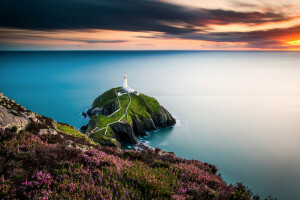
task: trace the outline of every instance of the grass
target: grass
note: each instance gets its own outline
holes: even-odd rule
[[[130,94],[132,102],[128,110],[128,112],[129,116],[136,115],[137,118],[142,117],[147,119],[151,118],[151,115],[155,115],[155,114],[160,112],[160,105],[156,99],[143,94],[140,94],[139,96],[132,94]]]
[[[106,126],[110,123],[118,121],[126,112],[127,107],[130,102],[129,98],[127,95],[123,95],[119,97],[120,105],[121,107],[119,111],[115,113],[111,116],[110,117],[102,115],[94,116],[90,119],[90,124],[93,124],[97,126],[101,129],[102,128],[106,128]],[[113,88],[102,95],[96,98],[92,106],[96,105],[100,105],[104,106],[117,100],[116,96],[114,91],[118,89],[119,88]],[[115,141],[108,141],[113,139],[112,136],[112,131],[109,126],[106,135],[105,134],[105,129],[99,131],[93,134],[92,137],[95,141],[101,143],[99,144],[115,143]],[[126,120],[126,116],[124,116],[122,120],[120,121],[122,121]],[[91,131],[92,128],[91,128],[87,131]]]
[[[116,139],[112,138],[111,132],[108,129],[108,133],[107,135],[103,134],[105,133],[105,129],[100,131],[99,131],[93,134],[92,136],[93,140],[94,140],[100,144],[100,145],[107,146],[115,146],[117,142]]]
[[[115,90],[117,90],[121,88],[122,87],[115,87],[117,88],[113,88],[107,91],[98,97],[94,100],[92,108],[101,107],[105,106],[103,105],[109,104],[115,101],[117,101],[115,93]]]
[[[58,131],[65,133],[69,135],[71,135],[75,137],[83,139],[88,142],[95,145],[97,144],[86,135],[77,130],[70,126],[65,124],[59,123],[57,123],[57,127]]]

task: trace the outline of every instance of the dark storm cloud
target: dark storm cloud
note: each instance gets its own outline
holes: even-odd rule
[[[115,30],[138,31],[154,31],[177,35],[195,32],[209,24],[228,24],[233,23],[260,24],[266,22],[274,22],[288,20],[290,18],[281,13],[267,12],[241,12],[217,9],[197,9],[173,4],[156,0],[0,0],[0,26],[5,27],[38,30],[55,30],[102,29]]]

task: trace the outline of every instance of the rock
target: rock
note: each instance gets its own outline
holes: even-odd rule
[[[132,116],[132,122],[133,130],[135,135],[145,136],[147,135],[146,131],[151,131],[155,130],[159,127],[166,128],[164,127],[172,126],[176,124],[176,121],[172,116],[165,108],[161,106],[160,112],[155,115],[152,115],[151,118],[147,119],[146,119],[142,117],[140,115],[138,120],[136,116]]]
[[[176,121],[168,111],[162,106],[161,107],[162,116],[161,127],[163,127],[172,126],[176,124]]]
[[[176,124],[176,121],[168,111],[162,106],[161,105],[160,112],[158,114],[154,115],[151,116],[154,122],[157,127],[161,127],[164,128],[168,126],[172,126]]]
[[[80,130],[84,133],[85,133],[88,128],[88,124],[81,126]]]
[[[133,116],[132,118],[133,126],[133,130],[135,135],[146,136],[148,135],[146,134],[144,124],[141,123],[136,117],[137,116]]]
[[[89,117],[96,116],[102,113],[102,108],[96,107],[97,108],[92,108],[87,111],[87,113]]]
[[[19,111],[24,112],[27,110],[22,106],[19,106],[18,110],[19,108]]]
[[[0,106],[0,128],[4,129],[9,128],[16,127],[18,131],[20,130],[24,130],[29,124],[31,122],[27,119],[23,117],[16,116],[8,112],[4,107]]]
[[[18,116],[18,112],[14,110],[10,109],[8,111],[12,114],[16,116]]]
[[[41,136],[41,135],[45,135],[49,133],[48,130],[49,129],[40,129],[38,134]]]
[[[117,110],[119,109],[118,104],[114,101],[110,103],[105,105],[106,106],[101,107],[97,107],[88,109],[87,111],[87,115],[90,117],[94,116],[101,115],[107,116],[111,114]]]
[[[94,116],[92,114],[93,108],[91,108],[86,111],[88,112],[86,112],[89,117],[90,117]]]
[[[50,134],[57,135],[57,132],[53,129],[40,129],[38,134],[41,136],[43,135]]]
[[[130,143],[132,144],[136,144],[137,142],[137,140],[133,132],[132,127],[129,123],[124,123],[118,122],[116,123],[110,125],[110,126],[114,134],[114,138],[120,142]]]
[[[68,145],[73,143],[73,141],[71,140],[67,140],[67,143]]]
[[[143,141],[137,144],[133,147],[135,151],[152,150],[154,151],[155,149],[152,147],[148,145]]]
[[[87,116],[88,115],[84,112],[82,112],[82,115],[85,119]]]
[[[51,134],[56,135],[57,135],[57,134],[56,130],[52,129],[48,129]]]
[[[72,147],[73,141],[71,140],[67,140],[67,145],[68,147]]]

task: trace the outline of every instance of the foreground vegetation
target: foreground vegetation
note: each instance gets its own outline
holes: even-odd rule
[[[217,173],[217,168],[212,165],[193,160],[181,159],[170,153],[164,153],[158,149],[140,152],[124,151],[109,147],[102,147],[87,143],[82,137],[77,143],[83,142],[90,147],[84,150],[69,146],[66,138],[58,134],[52,134],[40,135],[34,132],[22,131],[17,133],[15,129],[0,130],[0,199],[253,199],[257,199],[241,184],[233,185],[227,185]]]

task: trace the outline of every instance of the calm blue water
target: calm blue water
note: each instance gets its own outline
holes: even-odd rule
[[[80,113],[90,107],[94,98],[108,89],[121,85],[123,75],[127,73],[129,86],[141,92],[157,98],[179,121],[175,127],[165,129],[152,133],[144,139],[152,146],[175,152],[176,155],[186,158],[191,158],[215,164],[219,167],[223,177],[228,183],[243,182],[255,192],[264,197],[269,194],[280,199],[297,199],[300,195],[299,185],[300,177],[300,52],[180,52],[160,51],[138,52],[134,51],[124,52],[108,52],[80,51],[78,52],[0,52],[0,91],[31,110],[62,122],[70,123],[78,128],[88,121],[80,117]]]

